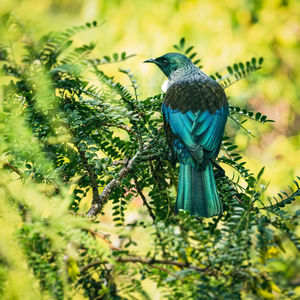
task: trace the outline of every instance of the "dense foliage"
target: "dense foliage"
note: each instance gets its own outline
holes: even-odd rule
[[[256,175],[248,169],[230,131],[226,133],[218,163],[229,166],[235,170],[233,177],[225,176],[221,169],[216,169],[217,185],[226,210],[221,216],[208,219],[195,218],[183,211],[176,215],[173,210],[178,177],[178,167],[172,159],[164,137],[160,109],[163,93],[143,100],[140,96],[136,79],[128,69],[119,69],[129,80],[129,88],[104,73],[101,67],[105,64],[124,61],[132,56],[124,53],[96,58],[91,54],[96,44],[91,43],[75,47],[72,40],[75,33],[97,26],[97,21],[61,32],[48,34],[36,40],[10,15],[4,15],[1,22],[9,31],[18,31],[23,41],[22,61],[15,57],[9,40],[1,40],[0,57],[3,78],[8,79],[2,88],[0,113],[1,163],[0,196],[1,206],[0,229],[2,237],[0,248],[0,294],[5,299],[32,298],[47,295],[55,299],[73,298],[81,296],[90,299],[152,299],[143,288],[143,280],[154,281],[165,299],[241,299],[243,294],[257,299],[272,298],[274,294],[296,300],[291,283],[282,279],[283,275],[267,267],[285,248],[285,236],[300,250],[299,238],[295,234],[300,212],[289,213],[283,208],[300,195],[298,178],[288,192],[282,191],[271,200],[263,195],[267,187],[260,182],[264,168]],[[263,60],[253,58],[247,62],[232,64],[225,75],[217,73],[211,76],[226,88],[262,67]],[[230,120],[248,133],[245,123],[248,119],[263,124],[271,121],[265,115],[235,106],[230,106]],[[175,49],[188,55],[199,65],[196,52],[181,39]],[[131,222],[125,217],[136,197],[144,203]],[[95,215],[113,215],[114,227],[109,228]],[[86,218],[85,204],[90,197],[92,201]],[[108,202],[112,203],[112,210],[104,210]],[[139,239],[136,232],[143,232]],[[118,240],[117,246],[112,240]]]

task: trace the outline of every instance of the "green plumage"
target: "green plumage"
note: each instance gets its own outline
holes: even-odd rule
[[[213,163],[219,153],[224,130],[228,115],[228,108],[227,99],[223,89],[219,84],[204,73],[191,62],[186,56],[176,53],[169,53],[161,57],[146,61],[156,63],[169,79],[169,84],[164,102],[162,108],[165,132],[168,144],[177,157],[180,163],[178,190],[176,204],[176,211],[182,209],[188,211],[194,216],[211,217],[222,213],[222,205],[217,190],[213,170]]]
[[[176,204],[176,210],[182,209],[188,211],[197,216],[211,217],[218,214],[222,212],[222,204],[219,199],[215,184],[212,164],[213,163],[209,162],[204,170],[194,168],[190,165],[180,164],[179,178],[178,189],[178,194]]]

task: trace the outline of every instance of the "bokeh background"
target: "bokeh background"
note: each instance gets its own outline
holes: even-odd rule
[[[300,1],[294,0],[165,0],[44,0],[0,0],[0,14],[10,11],[23,23],[33,37],[37,38],[51,30],[55,31],[97,20],[102,25],[98,28],[80,34],[75,37],[75,42],[79,44],[93,40],[98,43],[93,55],[98,57],[115,52],[124,52],[137,55],[119,66],[126,68],[130,68],[137,78],[142,96],[146,97],[161,92],[161,85],[164,80],[163,74],[153,66],[141,62],[147,58],[159,56],[167,52],[174,51],[172,45],[177,43],[181,37],[185,37],[188,44],[194,45],[203,66],[203,70],[209,74],[226,70],[226,66],[255,57],[264,56],[264,68],[246,80],[242,80],[226,90],[232,105],[244,106],[254,111],[259,111],[277,122],[264,125],[249,121],[246,127],[252,131],[255,139],[236,127],[235,140],[246,158],[248,168],[258,173],[262,166],[267,166],[263,178],[269,186],[267,194],[271,195],[287,187],[295,176],[300,175],[300,24]],[[115,65],[104,66],[104,71],[126,84],[126,80]],[[292,210],[299,208],[299,203],[294,203]]]
[[[29,0],[1,0],[0,13],[11,11],[29,29],[34,37],[38,37],[50,30],[60,30],[94,20],[102,24],[99,29],[92,30],[76,37],[78,43],[93,41],[97,42],[95,56],[101,57],[112,52],[125,52],[137,55],[120,66],[130,68],[137,78],[145,97],[160,92],[160,87],[164,79],[163,74],[153,66],[142,64],[143,59],[158,56],[173,50],[172,45],[178,42],[181,37],[186,37],[187,43],[196,47],[205,72],[210,73],[224,70],[227,65],[246,60],[254,56],[263,56],[265,60],[263,69],[249,79],[240,82],[226,90],[232,105],[246,106],[256,111],[260,111],[277,122],[267,126],[254,123],[247,124],[256,138],[252,138],[240,130],[236,134],[236,142],[246,154],[249,167],[256,171],[264,164],[266,168],[264,177],[266,181],[271,180],[268,191],[272,194],[287,186],[295,176],[300,174],[300,101],[300,0],[214,0],[210,1],[198,0],[108,0],[45,0],[41,1]],[[124,76],[118,72],[118,67],[111,65],[106,67],[105,71],[122,81]]]

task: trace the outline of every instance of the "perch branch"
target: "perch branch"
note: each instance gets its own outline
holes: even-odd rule
[[[116,187],[120,185],[121,181],[129,172],[132,168],[136,160],[140,154],[140,152],[137,152],[130,160],[126,160],[128,161],[126,165],[122,168],[118,174],[118,178],[116,178],[109,182],[104,188],[102,192],[99,197],[93,197],[92,205],[91,206],[87,214],[90,217],[95,216],[100,212],[103,207],[103,206],[112,192]],[[147,146],[143,149],[146,150]]]

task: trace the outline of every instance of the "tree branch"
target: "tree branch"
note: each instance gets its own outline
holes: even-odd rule
[[[169,265],[178,267],[182,269],[192,269],[200,273],[204,273],[208,275],[217,275],[218,272],[207,267],[202,268],[194,265],[191,265],[176,261],[159,259],[154,259],[146,258],[135,256],[130,256],[128,257],[119,257],[115,258],[115,261],[119,263],[139,263],[148,265],[153,267],[156,264]],[[84,272],[89,269],[95,266],[103,264],[108,264],[109,262],[107,261],[97,260],[80,268],[80,272]]]
[[[82,230],[89,232],[92,236],[97,237],[103,240],[108,246],[111,250],[112,251],[121,251],[123,250],[112,245],[110,241],[108,239],[108,235],[106,234],[102,234],[91,229],[85,228]],[[181,278],[176,275],[172,273],[166,269],[159,266],[153,265],[149,265],[152,267],[160,270],[169,274],[169,275],[174,277],[179,280],[183,280]],[[104,264],[109,262],[105,262],[99,263],[99,261],[95,261],[81,268],[80,272],[83,272],[87,270],[88,269],[103,263]]]
[[[97,197],[93,197],[92,205],[91,206],[87,214],[88,217],[96,216],[102,209],[108,198],[112,192],[116,187],[120,185],[121,181],[129,172],[132,168],[136,160],[140,154],[140,152],[137,152],[127,163],[120,171],[118,174],[118,178],[116,178],[109,182],[109,184],[105,186],[101,194]]]
[[[108,261],[96,261],[80,268],[80,273],[82,273],[93,267],[97,266],[101,264],[108,264]],[[182,278],[172,273],[166,269],[162,267],[156,265],[150,264],[149,265],[150,267],[158,269],[174,277],[178,280],[182,281]],[[120,260],[119,262],[121,262]]]

